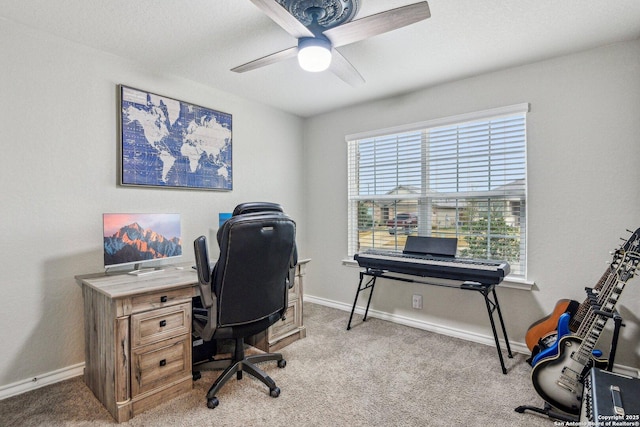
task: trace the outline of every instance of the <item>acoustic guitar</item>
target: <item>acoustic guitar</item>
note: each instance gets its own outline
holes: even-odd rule
[[[572,318],[576,313],[580,305],[578,301],[567,299],[561,299],[556,303],[553,312],[529,326],[525,336],[525,341],[528,348],[533,353],[536,347],[547,338],[549,337],[549,334],[554,334],[557,330],[558,323],[560,318],[563,314],[568,313]]]

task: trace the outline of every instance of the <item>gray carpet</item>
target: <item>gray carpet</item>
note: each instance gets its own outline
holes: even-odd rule
[[[521,404],[543,405],[533,389],[524,355],[516,354],[513,359],[505,358],[509,374],[501,373],[495,348],[440,335],[372,318],[363,324],[356,315],[351,331],[345,331],[349,313],[306,302],[304,309],[307,337],[281,350],[287,361],[286,369],[278,369],[274,361],[261,364],[282,390],[280,397],[271,398],[266,387],[246,374],[241,382],[233,379],[217,394],[221,404],[213,410],[206,408],[205,393],[220,371],[205,372],[191,391],[137,416],[122,425],[137,426],[485,426],[552,426],[554,422],[538,415],[515,413],[514,408]],[[0,424],[4,426],[90,426],[115,425],[114,421],[84,384],[81,377],[69,380],[0,401]]]

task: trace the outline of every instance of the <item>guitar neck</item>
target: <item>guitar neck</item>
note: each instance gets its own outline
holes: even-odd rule
[[[617,267],[625,256],[627,250],[631,247],[633,239],[639,233],[637,231],[628,242],[615,253],[612,264],[605,271],[591,291],[598,294],[598,304],[601,305],[605,304],[604,298],[610,293],[617,282]],[[585,330],[582,326],[585,318],[590,312],[592,303],[590,298],[586,298],[579,306],[571,320],[569,326],[571,331],[583,331],[577,336],[584,337]]]
[[[596,307],[591,306],[586,316],[585,321],[581,324],[577,334],[584,338],[577,353],[577,360],[582,364],[586,365],[591,358],[592,352],[609,317],[613,315],[615,307],[627,281],[634,275],[635,269],[638,262],[637,254],[628,260],[625,254],[625,260],[615,264],[615,268],[610,274],[607,280],[607,284],[599,296],[598,303]]]
[[[570,330],[575,331],[579,329],[590,309],[591,305],[589,298],[586,298],[580,305],[572,318],[570,322]],[[612,274],[610,268],[607,268],[600,279],[594,287],[593,291],[601,292],[605,284],[610,279]],[[606,292],[606,289],[603,291]]]

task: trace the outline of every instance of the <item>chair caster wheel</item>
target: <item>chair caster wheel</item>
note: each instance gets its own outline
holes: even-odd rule
[[[285,367],[287,363],[286,360],[282,359],[277,362],[277,364],[279,368],[283,368]]]
[[[279,396],[280,394],[280,389],[278,387],[274,387],[276,388],[270,389],[270,396],[275,398]]]
[[[192,373],[192,377],[193,381],[197,381],[197,380],[201,379],[201,373],[200,371],[196,371]]]
[[[209,409],[213,409],[219,405],[219,401],[216,397],[212,397],[214,398],[207,399],[207,406]]]

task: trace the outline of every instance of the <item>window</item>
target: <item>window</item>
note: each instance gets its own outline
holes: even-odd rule
[[[402,127],[348,136],[349,178],[348,192],[349,210],[349,255],[371,248],[401,251],[408,235],[458,237],[458,256],[467,258],[505,260],[511,264],[511,276],[526,278],[526,115],[528,103],[514,106],[430,121]]]

